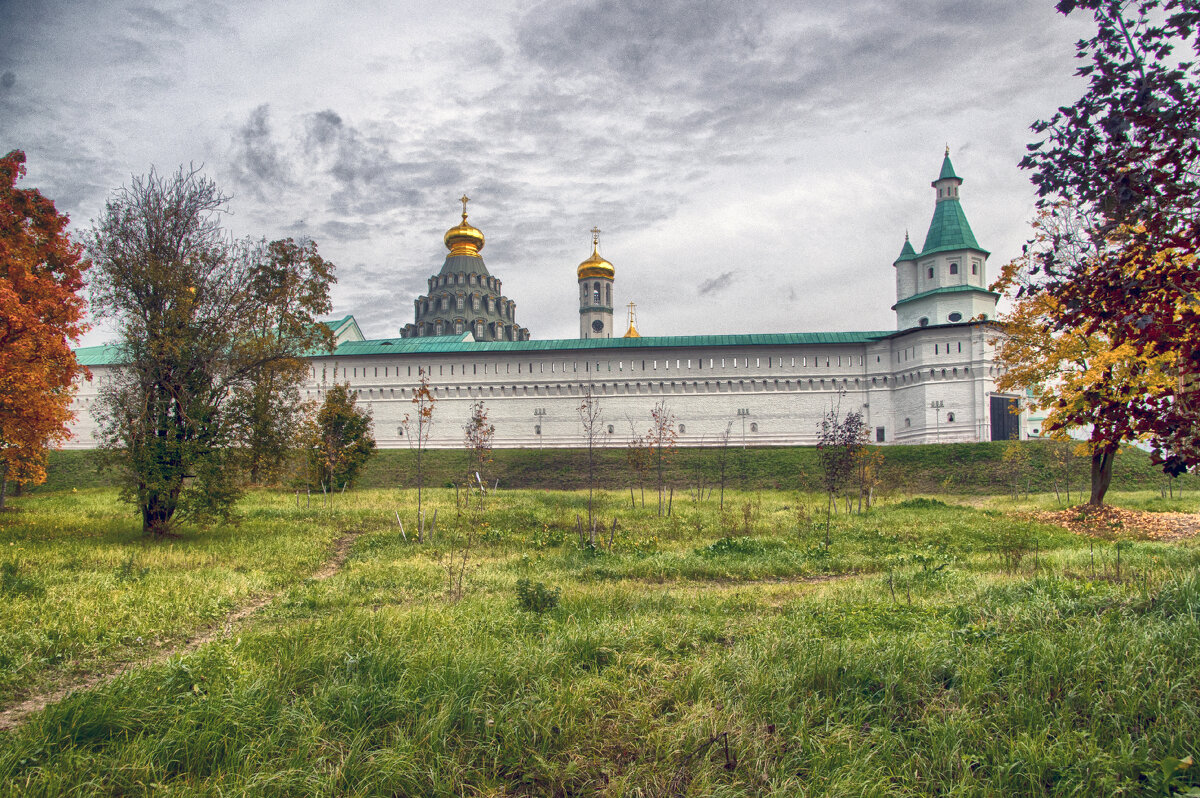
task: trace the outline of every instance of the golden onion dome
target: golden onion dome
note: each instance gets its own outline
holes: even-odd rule
[[[450,257],[461,256],[480,257],[479,252],[485,244],[485,238],[481,231],[467,223],[466,203],[470,200],[465,195],[459,200],[463,203],[462,222],[458,225],[449,229],[444,236],[444,243],[450,251]]]
[[[600,231],[593,227],[593,254],[578,265],[577,274],[579,280],[598,277],[613,280],[615,276],[615,269],[611,263],[598,254],[598,236]]]

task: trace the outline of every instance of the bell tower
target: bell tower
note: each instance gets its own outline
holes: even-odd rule
[[[594,227],[591,231],[593,238],[593,254],[579,265],[577,272],[580,289],[580,339],[613,338],[613,286],[615,271],[612,264],[599,255],[598,246],[600,229]]]

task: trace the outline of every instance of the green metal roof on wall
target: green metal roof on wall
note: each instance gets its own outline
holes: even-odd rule
[[[860,345],[882,339],[895,333],[888,331],[827,332],[643,337],[639,338],[533,340],[516,342],[475,342],[470,334],[413,338],[397,338],[344,342],[333,353],[309,352],[306,357],[343,357],[397,354],[404,355],[470,353],[534,353],[552,351],[603,350],[607,349],[636,350],[675,348],[702,348],[736,346],[831,345]],[[119,349],[113,345],[80,348],[75,351],[80,363],[87,366],[112,365],[120,362]]]
[[[117,345],[101,345],[97,346],[83,347],[73,350],[78,363],[84,366],[93,366],[112,365],[121,362],[120,349]]]
[[[913,295],[897,302],[891,309],[893,310],[902,305],[933,295],[966,292],[973,292],[982,294],[990,297],[999,298],[1000,294],[976,286],[964,285],[950,286],[933,289]]]
[[[939,252],[967,249],[975,250],[984,254],[990,254],[978,245],[959,201],[955,198],[941,200],[936,204],[934,213],[920,257]]]
[[[892,331],[866,331],[862,332],[839,332],[679,336],[597,339],[561,339],[512,342],[478,342],[461,340],[458,336],[383,339],[344,343],[337,348],[334,357],[392,354],[500,353],[531,353],[557,351],[621,349],[628,350],[704,347],[784,345],[844,344],[864,344],[890,335]]]

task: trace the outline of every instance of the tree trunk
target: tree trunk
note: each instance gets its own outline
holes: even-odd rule
[[[143,535],[165,536],[170,532],[172,519],[176,509],[179,492],[179,488],[169,491],[151,491],[144,495],[141,502],[141,510],[143,521]]]
[[[1105,495],[1111,484],[1116,451],[1095,451],[1092,456],[1091,473],[1091,493],[1089,504],[1097,507],[1102,506]]]
[[[5,499],[7,486],[9,466],[8,462],[6,460],[1,467],[0,465],[0,511],[5,510]]]

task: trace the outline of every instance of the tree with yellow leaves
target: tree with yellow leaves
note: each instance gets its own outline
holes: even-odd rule
[[[1087,236],[1087,219],[1070,207],[1062,204],[1044,209],[1033,224],[1034,238],[1020,257],[1005,266],[991,289],[1009,294],[1013,299],[1011,310],[1000,318],[1006,332],[997,339],[996,363],[1004,369],[997,381],[998,391],[1028,390],[1027,409],[1047,412],[1044,427],[1055,439],[1066,440],[1071,430],[1088,429],[1091,455],[1091,505],[1101,505],[1111,482],[1115,455],[1122,443],[1146,438],[1148,432],[1139,423],[1146,409],[1157,405],[1176,390],[1178,353],[1138,349],[1126,342],[1115,343],[1101,330],[1090,332],[1079,326],[1064,326],[1065,306],[1052,292],[1024,290],[1037,278],[1037,264],[1044,247],[1055,247],[1060,254],[1071,248],[1078,267],[1082,269],[1103,250]]]

